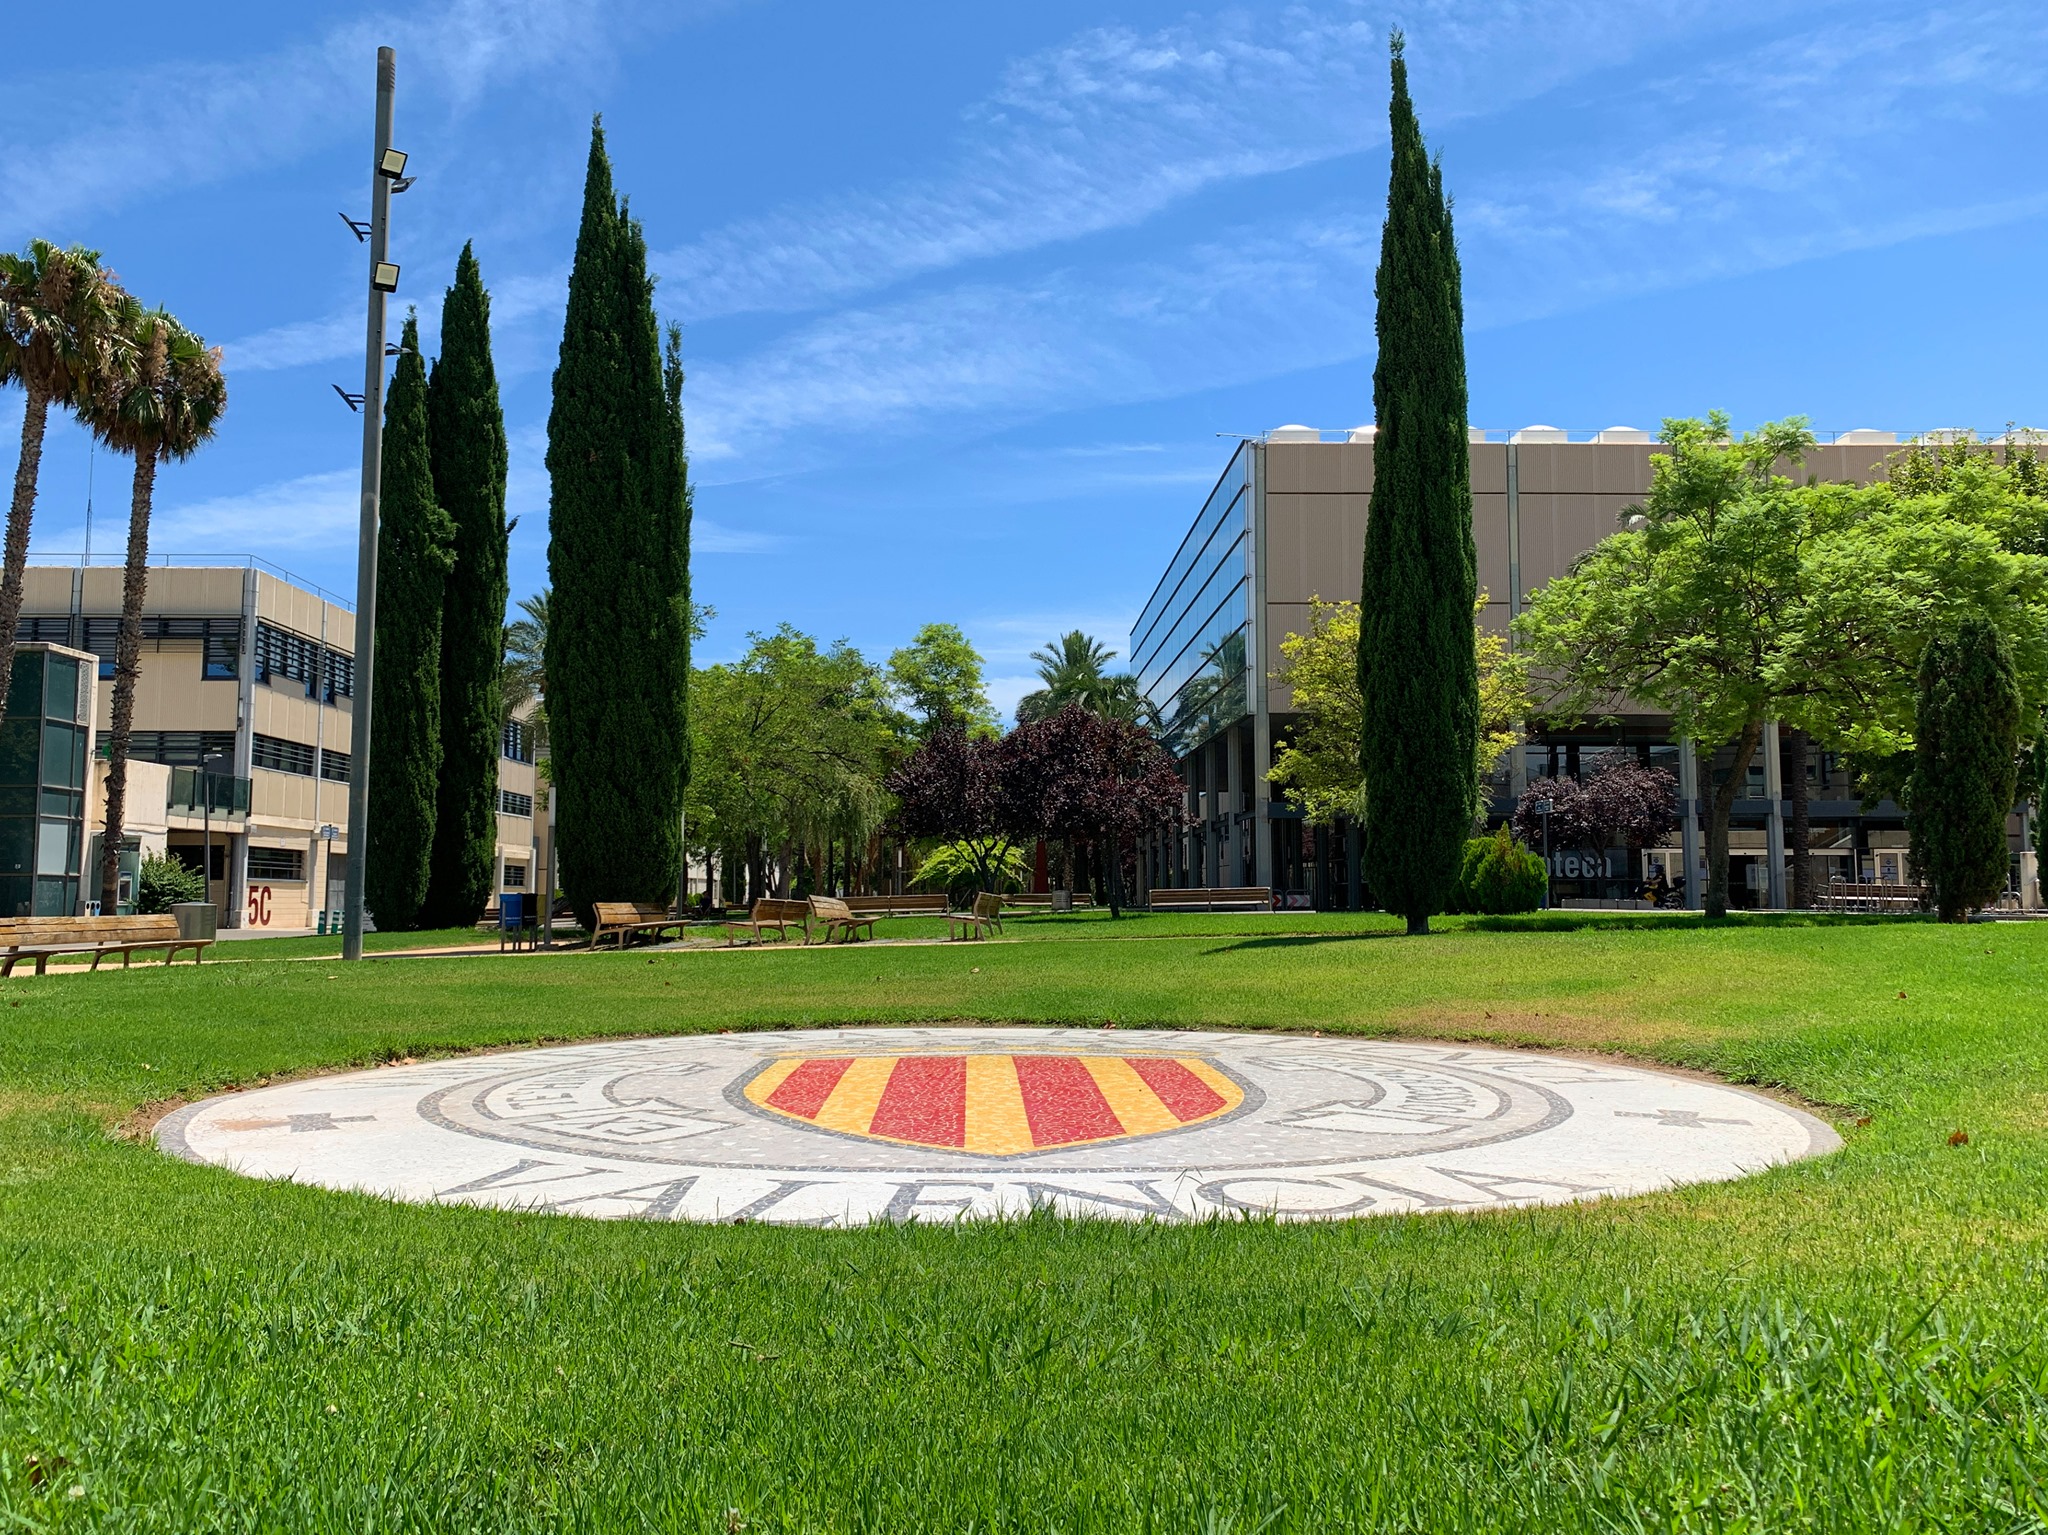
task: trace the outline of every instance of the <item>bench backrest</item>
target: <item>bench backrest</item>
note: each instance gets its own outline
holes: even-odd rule
[[[1195,887],[1170,889],[1154,888],[1150,897],[1153,906],[1226,904],[1271,906],[1272,898],[1270,887]]]
[[[855,915],[843,899],[827,896],[812,896],[809,900],[810,913],[823,920],[849,920]]]
[[[810,914],[811,907],[806,901],[793,899],[764,897],[756,901],[751,911],[751,919],[757,922],[802,920]]]
[[[983,892],[976,895],[973,905],[973,915],[978,918],[988,919],[1000,917],[1004,898],[999,894]]]
[[[128,916],[16,918],[0,919],[0,946],[84,942],[138,942],[177,938],[178,930],[177,918],[172,913]]]
[[[865,915],[943,915],[947,908],[947,897],[942,894],[904,894],[891,895],[851,896],[844,898],[851,911]]]

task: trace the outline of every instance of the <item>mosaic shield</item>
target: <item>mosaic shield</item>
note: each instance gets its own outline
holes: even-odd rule
[[[1003,1156],[1150,1136],[1217,1119],[1244,1104],[1244,1088],[1211,1061],[1198,1056],[1073,1054],[923,1054],[787,1057],[770,1062],[745,1085],[744,1096],[751,1105],[777,1116],[836,1132],[890,1143]]]

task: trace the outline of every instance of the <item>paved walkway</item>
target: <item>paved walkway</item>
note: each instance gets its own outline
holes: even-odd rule
[[[1731,1086],[1595,1061],[1443,1045],[1224,1032],[905,1027],[686,1036],[512,1052],[310,1079],[207,1100],[169,1115],[157,1132],[166,1151],[247,1173],[422,1202],[443,1201],[601,1216],[847,1226],[877,1219],[943,1221],[1019,1213],[1041,1205],[1093,1216],[1182,1220],[1242,1212],[1297,1219],[1570,1202],[1728,1178],[1834,1148],[1839,1138],[1816,1118]]]

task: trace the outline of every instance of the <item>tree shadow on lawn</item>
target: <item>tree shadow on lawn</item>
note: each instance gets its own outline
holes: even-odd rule
[[[1574,932],[1685,933],[1749,928],[1760,929],[1864,927],[1906,923],[1923,924],[1934,921],[1932,914],[1736,913],[1713,921],[1693,912],[1671,915],[1548,912],[1513,916],[1480,916],[1452,919],[1451,925],[1435,928],[1427,937],[1454,935],[1461,931],[1515,934],[1568,933]],[[1247,938],[1205,950],[1204,954],[1403,938],[1409,936],[1398,928],[1323,934],[1287,934]]]

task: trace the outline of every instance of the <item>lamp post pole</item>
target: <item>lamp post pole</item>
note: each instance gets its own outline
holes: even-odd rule
[[[1545,798],[1537,801],[1533,807],[1541,819],[1543,831],[1543,857],[1546,874],[1542,903],[1543,909],[1550,909],[1551,854],[1550,849],[1550,817],[1554,808],[1552,799]]]
[[[387,288],[384,284],[392,181],[384,169],[391,146],[395,89],[395,51],[381,46],[377,56],[375,131],[373,161],[365,383],[362,403],[363,433],[355,644],[355,694],[353,699],[348,814],[348,835],[343,920],[343,959],[356,960],[362,956],[370,754],[372,747],[372,716],[379,510],[381,491],[381,440],[385,368]]]

